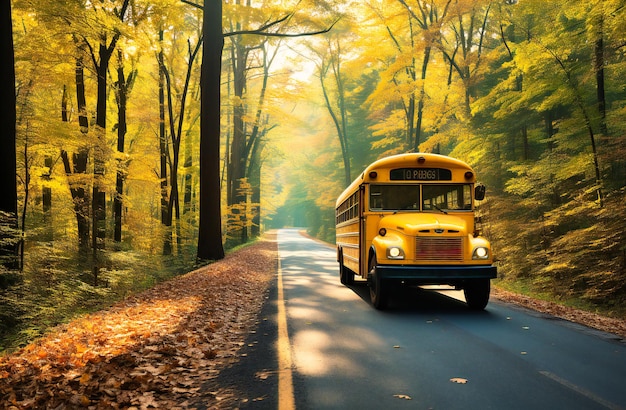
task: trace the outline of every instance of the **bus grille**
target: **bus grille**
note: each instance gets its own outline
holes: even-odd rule
[[[462,237],[416,237],[416,246],[415,259],[419,261],[463,261],[462,241]]]

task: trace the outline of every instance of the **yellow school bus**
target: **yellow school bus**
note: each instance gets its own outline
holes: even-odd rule
[[[484,199],[484,186],[476,183],[476,175],[472,168],[462,161],[442,155],[421,153],[412,153],[386,157],[371,164],[338,198],[336,204],[336,242],[341,284],[352,285],[356,274],[368,281],[372,305],[378,309],[384,309],[398,284],[415,285],[450,285],[464,290],[467,305],[472,309],[483,310],[489,301],[490,280],[497,276],[490,244],[479,232],[475,214],[475,201]]]

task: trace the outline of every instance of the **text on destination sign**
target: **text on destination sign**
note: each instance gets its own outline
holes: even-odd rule
[[[390,180],[452,180],[452,174],[449,169],[433,168],[401,168],[399,169],[394,169],[390,171]]]

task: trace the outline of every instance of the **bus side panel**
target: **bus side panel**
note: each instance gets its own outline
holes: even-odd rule
[[[363,278],[367,278],[367,274],[369,270],[369,251],[372,245],[373,240],[378,233],[378,229],[379,223],[383,216],[382,214],[369,212],[364,212],[362,227],[363,245],[361,256],[361,270]]]
[[[347,221],[337,226],[336,231],[336,242],[338,249],[341,249],[343,253],[343,262],[344,266],[356,273],[359,274],[359,218],[356,218],[349,221]]]
[[[361,240],[360,269],[361,276],[365,279],[367,279],[369,271],[369,255],[373,240],[378,233],[378,228],[380,220],[385,216],[379,212],[370,212],[369,195],[369,184],[363,184],[361,187],[361,196],[362,202],[361,213],[362,217],[361,226]]]

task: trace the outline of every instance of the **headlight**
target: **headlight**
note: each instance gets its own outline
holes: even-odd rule
[[[401,260],[405,258],[404,252],[401,248],[397,247],[389,247],[391,248],[387,248],[387,258],[390,259]]]
[[[472,257],[472,259],[488,259],[489,257],[489,252],[488,248],[484,247],[477,247],[474,251]]]

